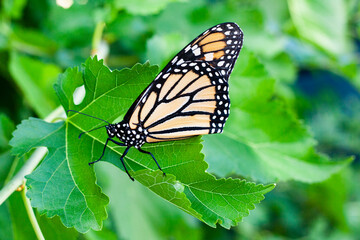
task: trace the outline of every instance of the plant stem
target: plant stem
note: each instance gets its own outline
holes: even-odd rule
[[[0,192],[0,205],[21,185],[22,185],[25,180],[25,176],[31,173],[36,167],[45,155],[47,153],[47,149],[45,147],[41,147],[37,149],[36,149],[29,159],[28,159],[24,165],[19,171],[3,188]]]
[[[23,199],[26,210],[30,221],[33,227],[35,233],[37,237],[37,239],[41,240],[45,240],[45,239],[40,228],[33,210],[29,199],[26,196],[26,187],[24,187],[24,188],[21,192],[22,199]]]
[[[103,33],[103,31],[105,27],[105,23],[103,21],[99,21],[101,22],[98,22],[94,31],[93,37],[92,40],[92,46],[91,55],[93,56],[97,54],[98,52],[99,45],[101,41]]]
[[[43,158],[47,152],[47,148],[43,147],[38,147],[34,152],[15,176],[1,189],[0,194],[0,205],[21,185],[25,182],[25,176],[31,173],[37,166]],[[51,122],[58,117],[63,114],[64,111],[62,107],[60,106],[51,113],[45,118],[45,121],[50,122]]]

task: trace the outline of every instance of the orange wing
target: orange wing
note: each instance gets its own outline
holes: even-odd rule
[[[193,59],[204,61],[216,69],[221,73],[225,80],[229,80],[228,79],[231,73],[234,65],[237,59],[243,43],[243,34],[241,30],[236,23],[224,23],[213,27],[206,31],[197,38],[186,47],[184,49],[185,53],[189,52],[188,56],[184,56],[184,60]]]
[[[230,101],[228,95],[228,79],[242,46],[243,34],[239,27],[234,23],[224,23],[213,27],[203,33],[176,55],[173,59],[158,75],[155,79],[136,100],[123,119],[128,122],[131,129],[141,129],[146,136],[146,142],[154,142],[184,139],[192,136],[222,132],[225,123],[229,114]]]
[[[153,91],[145,96],[141,102],[135,109],[129,120],[129,127],[136,130],[140,125],[146,135],[146,142],[153,142],[183,139],[191,136],[222,132],[223,127],[229,113],[230,102],[228,96],[228,84],[218,72],[206,63],[194,63],[186,62],[174,69],[167,77],[163,84],[158,83]],[[175,70],[181,70],[178,74]]]

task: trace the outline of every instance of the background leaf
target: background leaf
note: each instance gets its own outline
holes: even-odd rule
[[[350,163],[351,159],[331,162],[326,156],[317,154],[314,147],[316,143],[301,122],[297,120],[283,101],[274,95],[274,80],[266,71],[263,65],[250,53],[242,52],[240,60],[243,64],[235,70],[231,80],[238,91],[232,91],[230,96],[232,101],[231,115],[225,128],[224,133],[216,138],[209,136],[204,136],[205,141],[204,150],[210,165],[209,171],[223,177],[232,174],[239,174],[265,183],[280,180],[285,181],[291,179],[306,182],[318,182],[326,179],[332,174]],[[221,146],[222,151],[217,150]]]
[[[56,66],[51,64],[47,64],[37,61],[33,60],[26,56],[22,56],[15,52],[13,52],[11,56],[10,65],[10,72],[16,81],[18,85],[24,93],[28,102],[33,109],[42,117],[46,116],[54,109],[58,102],[52,90],[52,86],[55,80],[60,72],[60,68]]]
[[[14,132],[15,127],[12,121],[4,114],[0,114],[0,187],[3,187],[4,184],[9,172],[14,159],[14,158],[10,153],[10,147],[8,144],[11,138],[11,134],[13,130]]]
[[[124,9],[128,12],[134,14],[142,15],[155,14],[166,7],[167,4],[171,2],[180,1],[178,0],[149,0],[141,1],[137,0],[133,1],[119,0],[115,0],[114,3],[117,9]]]
[[[96,174],[101,174],[102,178],[99,178],[99,182],[103,187],[105,192],[111,200],[109,204],[109,217],[113,220],[115,227],[114,231],[123,238],[130,239],[159,239],[167,237],[173,237],[177,239],[187,238],[192,239],[201,239],[201,232],[199,228],[199,223],[189,215],[165,201],[150,191],[138,182],[134,182],[133,184],[129,184],[129,177],[113,165],[104,162],[95,165]],[[139,231],[135,226],[142,225],[142,231]],[[123,216],[126,216],[126,221],[123,221]],[[119,192],[119,186],[121,186],[121,190]]]
[[[3,0],[2,3],[3,12],[10,17],[15,19],[19,19],[22,15],[22,12],[25,5],[27,1],[25,0],[13,0],[15,1],[7,0]]]
[[[348,40],[346,37],[346,25],[347,21],[346,6],[346,2],[339,0],[332,1],[329,5],[320,0],[312,1],[307,0],[305,1],[288,0],[290,13],[296,28],[301,37],[316,44],[317,46],[334,55],[338,55],[348,51]],[[329,19],[333,19],[335,21],[329,21]]]

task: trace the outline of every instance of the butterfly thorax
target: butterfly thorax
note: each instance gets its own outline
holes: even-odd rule
[[[127,146],[132,146],[136,148],[139,148],[145,143],[146,133],[139,125],[139,127],[135,129],[131,129],[128,122],[123,121],[118,123],[106,126],[108,136],[111,138],[117,137],[118,138]]]

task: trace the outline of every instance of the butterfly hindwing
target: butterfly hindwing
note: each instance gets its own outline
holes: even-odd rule
[[[174,140],[186,138],[192,136],[221,132],[229,113],[230,102],[228,96],[228,83],[215,69],[205,62],[185,62],[163,77],[165,80],[163,84],[157,83],[154,90],[145,96],[135,109],[129,121],[130,128],[137,128],[140,124],[146,131],[146,142],[153,142]],[[178,68],[180,72],[175,71]]]
[[[243,35],[239,27],[234,23],[224,23],[215,26],[201,34],[175,56],[157,76],[153,82],[147,87],[130,108],[123,120],[128,122],[131,129],[142,129],[146,137],[146,142],[153,142],[183,139],[191,136],[222,132],[223,127],[229,114],[230,101],[228,95],[228,79],[235,63],[242,45]]]

